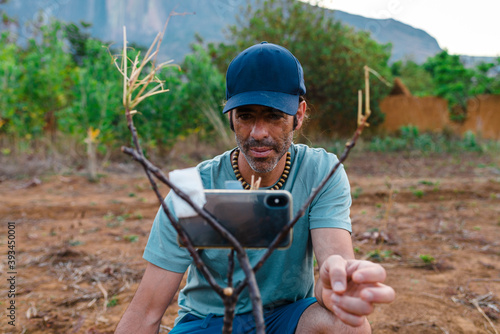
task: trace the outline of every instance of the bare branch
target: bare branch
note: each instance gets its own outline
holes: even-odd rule
[[[383,77],[376,71],[369,67],[367,67],[368,71],[373,74],[388,87],[392,87],[392,85]]]

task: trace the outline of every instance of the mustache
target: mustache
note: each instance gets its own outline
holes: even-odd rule
[[[275,150],[277,149],[276,147],[276,143],[272,140],[266,139],[262,140],[258,140],[251,138],[245,142],[244,146],[248,149],[256,147],[269,147]]]

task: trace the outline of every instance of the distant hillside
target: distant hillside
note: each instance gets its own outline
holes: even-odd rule
[[[162,54],[169,58],[173,58],[177,62],[181,62],[184,55],[190,51],[189,44],[193,42],[196,31],[208,41],[222,41],[224,37],[221,29],[228,24],[234,24],[237,8],[233,11],[229,6],[218,8],[221,1],[187,0],[166,1],[162,0],[89,0],[85,1],[75,0],[44,1],[32,0],[10,0],[7,4],[2,6],[8,15],[18,18],[21,23],[35,18],[40,12],[47,21],[49,17],[54,17],[67,22],[77,22],[84,21],[92,24],[91,31],[92,35],[102,40],[121,44],[123,36],[123,26],[127,27],[127,40],[148,47],[158,32],[162,30],[166,19],[171,11],[195,13],[190,15],[172,18],[168,26],[166,36],[163,42]],[[25,29],[17,30],[22,41]]]
[[[180,63],[185,54],[190,52],[190,43],[194,42],[194,36],[197,32],[207,41],[225,41],[224,28],[235,23],[237,15],[248,0],[220,0],[216,1],[196,0],[89,0],[85,1],[75,0],[42,1],[34,0],[10,0],[7,4],[0,6],[11,16],[17,17],[21,23],[34,18],[40,11],[45,19],[52,16],[64,21],[71,22],[85,21],[92,24],[91,32],[93,36],[105,41],[121,43],[123,25],[127,27],[128,41],[143,45],[149,45],[157,32],[161,30],[168,15],[174,9],[178,12],[190,12],[195,14],[179,17],[173,17],[169,24],[162,54]],[[427,57],[432,56],[441,50],[436,40],[424,31],[391,19],[380,20],[368,18],[339,11],[331,11],[335,18],[359,30],[369,31],[373,39],[384,44],[389,42],[393,45],[391,61],[410,59],[419,63],[424,62]],[[19,28],[18,33],[22,40],[24,28]]]
[[[362,30],[370,32],[373,39],[382,44],[390,43],[393,45],[391,58],[390,61],[405,60],[412,60],[418,63],[423,63],[428,57],[433,56],[442,50],[434,37],[422,30],[392,19],[374,19],[339,11],[334,11],[334,17],[342,22],[351,26],[358,30]]]

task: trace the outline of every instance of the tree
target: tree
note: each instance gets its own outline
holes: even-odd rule
[[[185,95],[189,97],[189,108],[196,110],[198,120],[200,125],[204,124],[203,128],[207,134],[215,132],[221,136],[224,142],[228,143],[227,127],[225,124],[226,118],[222,115],[221,110],[225,95],[225,79],[212,62],[208,54],[199,43],[192,45],[194,53],[186,56],[182,67],[186,75],[187,81],[184,91]]]
[[[424,68],[413,61],[409,60],[404,62],[400,61],[394,62],[391,66],[391,71],[392,75],[396,77],[400,77],[402,81],[414,96],[425,96],[432,95],[434,91],[434,85],[431,74],[424,69]]]
[[[500,57],[495,60],[495,63],[487,63],[483,62],[477,65],[475,69],[475,74],[473,80],[474,83],[472,92],[474,95],[485,94],[500,94]]]
[[[22,70],[18,60],[19,55],[21,51],[19,46],[10,40],[9,32],[3,32],[0,36],[0,45],[3,45],[0,49],[0,91],[2,92],[0,95],[0,133],[6,133],[12,136],[26,135],[25,133],[21,134],[17,133],[18,128],[22,127],[22,122],[19,122],[15,116],[19,108],[20,92],[20,78],[22,74]]]
[[[430,58],[424,63],[423,67],[431,74],[435,89],[434,94],[447,100],[450,108],[450,118],[455,121],[462,122],[466,119],[467,103],[468,99],[479,94],[496,94],[500,93],[500,81],[497,73],[496,77],[489,75],[488,71],[496,65],[481,63],[475,68],[466,68],[458,55],[450,55],[446,49],[435,56]],[[500,65],[500,61],[497,60],[498,65]]]
[[[23,129],[30,129],[29,136],[37,137],[45,133],[49,133],[54,142],[57,126],[57,112],[68,106],[71,100],[70,88],[73,84],[71,77],[71,73],[74,67],[70,55],[66,52],[62,26],[59,21],[53,20],[47,25],[40,26],[33,37],[28,40],[28,45],[20,56],[22,74],[19,79],[20,93],[19,108],[16,112],[15,118],[23,124]]]
[[[121,92],[120,81],[120,76],[113,63],[106,46],[102,41],[91,38],[86,38],[81,45],[83,52],[79,53],[78,60],[82,66],[76,66],[72,74],[73,85],[70,91],[72,98],[71,104],[58,112],[59,124],[59,130],[67,135],[74,136],[81,142],[86,136],[89,128],[100,129],[99,141],[109,145],[121,145],[125,139],[126,125],[121,122],[123,115],[120,96]]]
[[[220,71],[224,73],[230,60],[241,50],[262,41],[272,42],[286,47],[300,60],[304,69],[307,91],[306,97],[312,107],[311,120],[309,135],[318,134],[322,136],[330,136],[337,133],[348,134],[356,124],[357,90],[364,88],[363,73],[363,66],[368,65],[387,78],[390,74],[388,63],[390,46],[377,44],[366,32],[358,32],[334,19],[331,11],[294,0],[271,0],[267,1],[256,1],[255,5],[246,7],[238,24],[229,28],[228,43],[212,44],[208,46],[210,55],[217,63]],[[371,108],[374,112],[371,119],[372,126],[381,123],[383,118],[378,108],[378,101],[387,90],[381,82],[373,81],[371,88],[372,104]]]
[[[71,23],[65,24],[64,27],[65,36],[69,43],[70,49],[70,53],[72,54],[74,62],[78,65],[82,65],[83,58],[89,55],[89,50],[87,50],[87,42],[90,38],[90,33],[86,30],[92,25],[81,20],[80,24],[81,28],[77,24]]]
[[[435,87],[435,95],[442,97],[448,101],[450,108],[450,116],[452,120],[459,121],[464,121],[466,116],[467,100],[469,98],[474,74],[473,70],[467,68],[462,64],[458,55],[449,55],[446,49],[435,56],[427,59],[423,67],[431,74]]]

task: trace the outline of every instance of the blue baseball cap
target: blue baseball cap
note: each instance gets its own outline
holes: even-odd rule
[[[235,108],[246,105],[261,105],[277,109],[289,115],[296,115],[299,103],[299,96],[304,95],[306,91],[301,64],[293,54],[283,47],[271,43],[263,42],[247,48],[233,59],[228,68],[226,75],[226,103],[222,112],[225,113]]]

